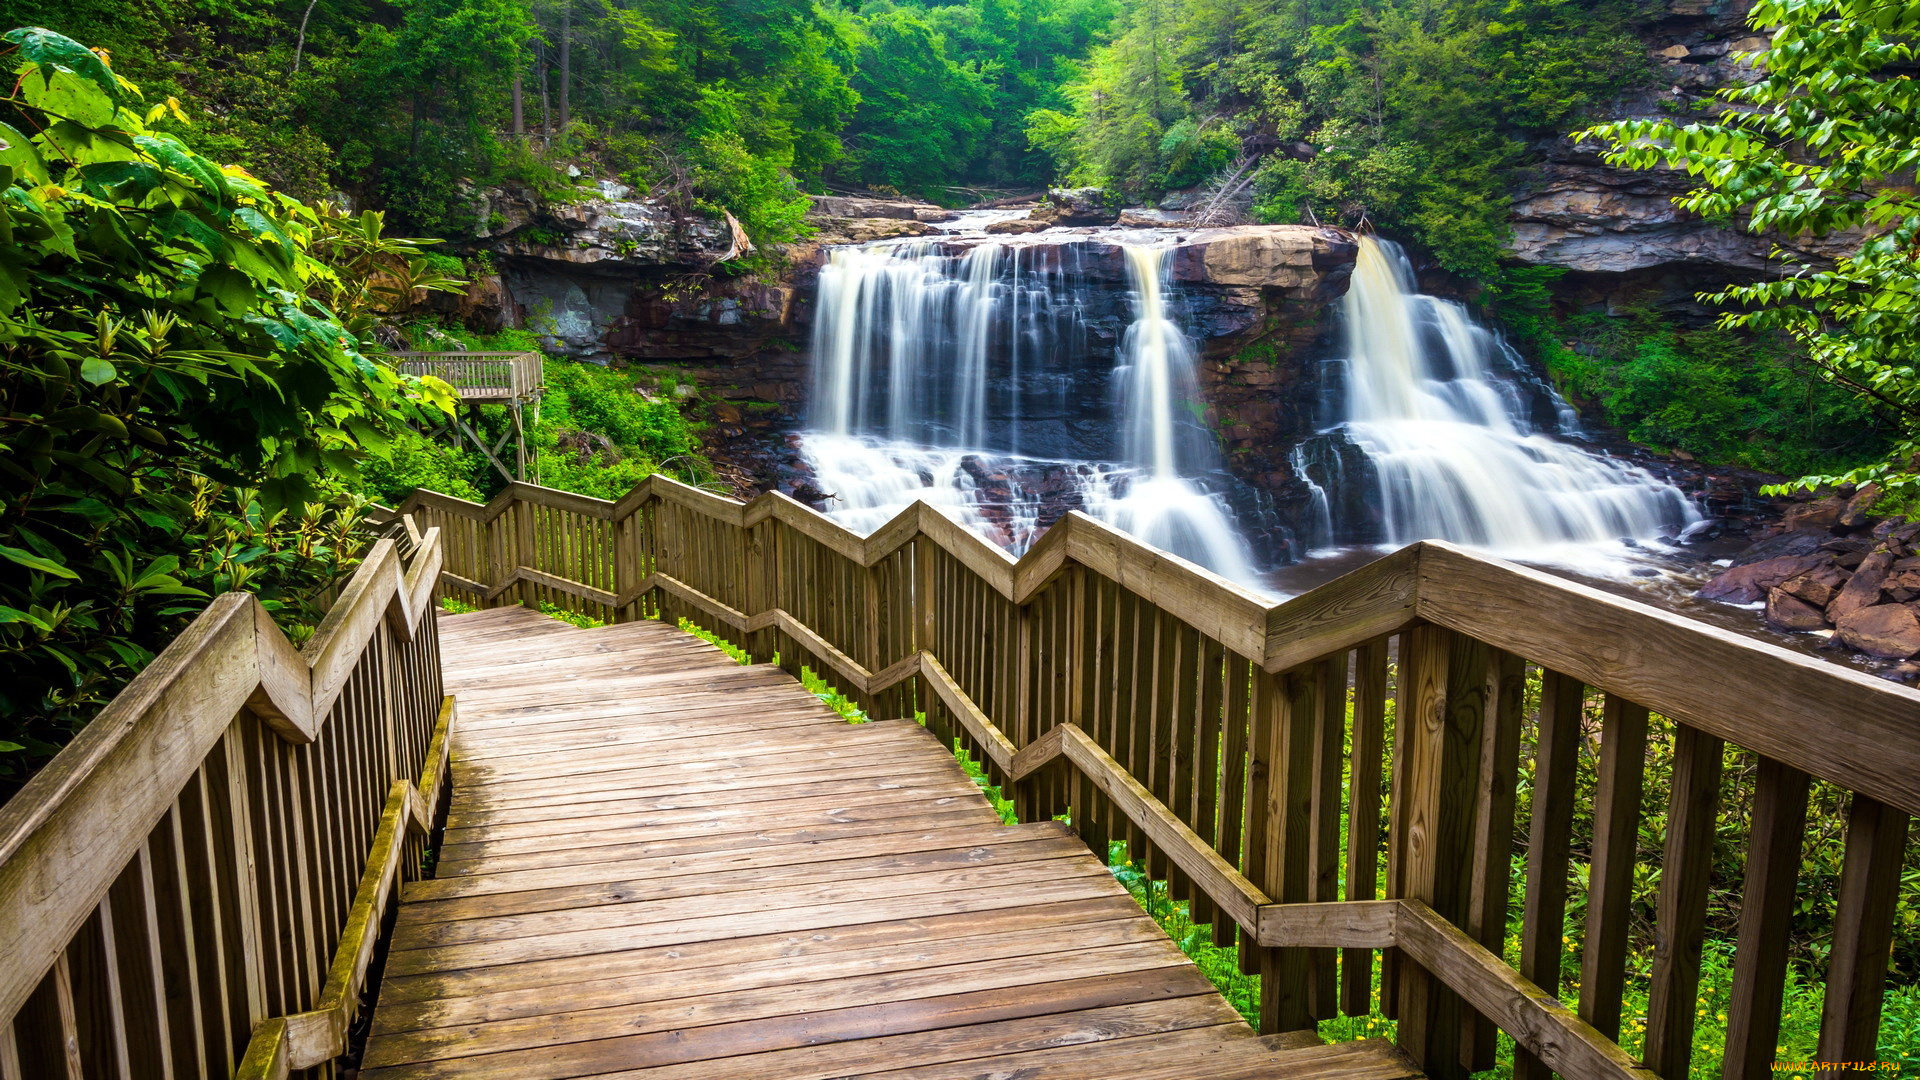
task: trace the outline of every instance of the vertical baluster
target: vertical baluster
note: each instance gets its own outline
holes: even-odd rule
[[[1194,629],[1174,619],[1170,624],[1178,654],[1174,659],[1172,697],[1168,717],[1171,735],[1169,760],[1170,780],[1166,802],[1171,810],[1191,827],[1198,825],[1194,804],[1198,766],[1196,761],[1200,722],[1199,681],[1201,637]],[[1190,902],[1198,893],[1176,867],[1177,887],[1174,899]]]
[[[1471,866],[1472,818],[1486,708],[1488,648],[1474,639],[1429,625],[1411,630],[1408,663],[1413,669],[1412,708],[1402,712],[1405,768],[1404,844],[1400,885],[1405,896],[1426,902],[1440,917],[1457,925],[1465,923],[1471,884],[1460,869]],[[1398,1044],[1436,1080],[1463,1075],[1459,1062],[1463,1003],[1430,973],[1407,963],[1399,971]]]
[[[1346,900],[1374,900],[1378,891],[1382,762],[1384,753],[1387,644],[1382,638],[1357,647],[1354,663],[1353,719],[1349,781],[1350,798],[1346,877]],[[1356,948],[1343,951],[1341,962],[1341,1011],[1349,1015],[1366,1015],[1371,1009],[1373,950]]]
[[[130,1080],[173,1077],[174,1069],[169,1031],[170,1021],[162,979],[163,959],[150,842],[144,842],[109,893],[105,910],[109,913],[114,932],[113,964],[118,968],[122,1029],[128,1056]],[[165,818],[159,828],[168,826]]]
[[[1564,930],[1569,883],[1570,848],[1576,795],[1580,727],[1584,708],[1584,688],[1577,680],[1543,669],[1529,835],[1520,973],[1550,994],[1558,996],[1565,953]],[[1515,1048],[1515,1080],[1546,1080],[1552,1073],[1537,1057],[1522,1047]]]
[[[1857,793],[1851,801],[1817,1058],[1828,1063],[1875,1060],[1884,989],[1909,820],[1906,813]]]
[[[1235,652],[1225,657],[1225,700],[1222,737],[1221,832],[1217,850],[1229,863],[1240,867],[1251,880],[1254,874],[1250,854],[1244,861],[1242,854],[1243,829],[1247,826],[1250,758],[1248,749],[1254,679],[1265,676],[1250,661]],[[1216,943],[1223,946],[1230,943],[1238,927],[1224,912],[1216,915],[1213,928]]]
[[[1142,606],[1132,592],[1123,588],[1119,593],[1116,669],[1120,677],[1114,687],[1115,713],[1115,742],[1111,751],[1117,762],[1136,778],[1140,776],[1136,735],[1142,711],[1141,683],[1143,662],[1141,636],[1144,617]],[[1128,859],[1137,860],[1142,853],[1138,831],[1130,822],[1123,818],[1115,822],[1127,846]]]
[[[1148,752],[1144,762],[1147,772],[1134,774],[1145,781],[1149,789],[1163,805],[1171,802],[1176,717],[1175,709],[1178,698],[1177,681],[1181,644],[1177,623],[1155,604],[1150,645],[1152,688],[1146,729]],[[1175,883],[1171,881],[1172,869],[1164,851],[1155,845],[1151,851],[1148,862],[1151,878],[1166,881],[1171,901]]]
[[[1315,713],[1308,719],[1311,727],[1307,879],[1304,899],[1311,901],[1338,901],[1340,858],[1340,825],[1343,807],[1341,780],[1346,738],[1348,654],[1344,652],[1315,664],[1309,677],[1315,680]],[[1308,953],[1308,1013],[1316,1020],[1333,1018],[1338,1012],[1337,950],[1316,948]]]
[[[81,926],[67,948],[77,1042],[84,1072],[92,1080],[129,1080],[131,1071],[127,1041],[120,974],[116,960],[118,949],[111,905],[103,899]]]
[[[1278,827],[1269,793],[1275,766],[1273,726],[1285,711],[1285,676],[1253,668],[1247,749],[1248,765],[1245,789],[1244,875],[1277,902],[1277,892],[1270,887],[1269,861],[1273,851],[1266,838]],[[1264,951],[1255,944],[1251,934],[1241,934],[1240,963],[1243,974],[1263,974]],[[1264,1032],[1272,1030],[1267,1005],[1268,994],[1263,984],[1259,1028]]]
[[[1759,1080],[1770,1075],[1780,1029],[1790,923],[1793,911],[1806,817],[1809,787],[1808,774],[1763,756],[1758,770],[1737,932],[1734,976],[1722,1076],[1730,1080]]]
[[[83,1080],[84,1075],[71,972],[67,955],[63,952],[21,1008],[13,1023],[21,1075],[35,1080]]]
[[[1585,944],[1581,970],[1580,1016],[1609,1038],[1618,1040],[1621,1026],[1630,911],[1648,732],[1648,710],[1609,693],[1604,700],[1601,754],[1596,794],[1594,852],[1589,879]]]
[[[267,1004],[269,946],[263,936],[258,886],[264,876],[261,860],[253,844],[255,822],[263,818],[265,810],[252,799],[248,749],[244,728],[258,726],[249,719],[229,727],[222,738],[224,753],[217,749],[209,758],[205,784],[209,799],[210,854],[219,882],[216,890],[226,933],[233,936],[223,943],[228,967],[225,975],[231,1012],[229,1021],[216,1029],[232,1064],[237,1065],[252,1026],[269,1015]]]
[[[1265,876],[1257,882],[1278,903],[1304,903],[1311,897],[1314,818],[1316,728],[1321,720],[1320,681],[1311,665],[1277,676],[1276,693],[1269,704],[1275,710],[1268,730],[1270,767],[1267,794],[1267,826],[1263,835],[1249,835],[1249,839],[1266,847]],[[1312,1027],[1311,964],[1309,949],[1267,949],[1262,966],[1262,1032],[1305,1030]]]
[[[202,995],[200,972],[209,959],[200,949],[194,912],[196,898],[188,874],[182,823],[187,792],[198,785],[194,779],[157,825],[148,842],[151,850],[149,894],[156,900],[154,940],[157,944],[156,970],[161,978],[170,1058],[183,1077],[207,1076],[215,1072],[207,1059],[201,1024],[203,1016],[225,1012],[216,1001]]]
[[[1690,1075],[1695,1015],[1722,767],[1723,741],[1684,724],[1675,727],[1671,789],[1668,802],[1667,831],[1656,917],[1656,931],[1648,1018],[1642,1059],[1660,1076],[1683,1077]]]
[[[1492,658],[1474,824],[1472,878],[1465,932],[1496,956],[1502,955],[1507,928],[1519,755],[1526,683],[1526,664],[1520,657],[1498,650]],[[1483,1016],[1471,1016],[1464,1034],[1461,1065],[1472,1073],[1494,1068],[1497,1039],[1494,1023]]]
[[[1219,817],[1221,773],[1221,745],[1225,658],[1222,646],[1210,637],[1201,637],[1199,650],[1193,795],[1189,819],[1204,842],[1219,852],[1221,840]],[[1195,889],[1190,913],[1191,921],[1197,925],[1214,923],[1218,916],[1214,903],[1204,892]]]
[[[1394,638],[1392,648],[1397,664],[1392,673],[1393,719],[1388,736],[1391,747],[1385,864],[1385,898],[1403,897],[1407,779],[1409,716],[1414,716],[1417,658],[1412,647],[1412,634],[1409,630]],[[1398,949],[1388,949],[1380,957],[1381,976],[1378,1007],[1385,1017],[1397,1020],[1399,1014],[1401,957]]]

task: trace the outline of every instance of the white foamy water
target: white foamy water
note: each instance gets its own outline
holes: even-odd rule
[[[1670,536],[1699,516],[1681,491],[1638,467],[1538,429],[1531,416],[1517,358],[1455,303],[1416,293],[1410,264],[1396,246],[1364,236],[1344,307],[1347,349],[1343,415],[1337,429],[1363,454],[1373,476],[1366,503],[1377,515],[1381,540],[1393,547],[1424,539],[1445,539],[1528,561],[1590,566],[1634,549],[1623,542]],[[1559,426],[1570,427],[1572,410],[1547,391]],[[1322,476],[1316,485],[1330,489],[1361,478]],[[1335,520],[1330,533],[1337,536],[1343,523]]]
[[[1078,318],[1081,286],[1054,270],[1036,270],[1017,242],[983,242],[956,254],[937,244],[910,242],[835,249],[820,278],[814,341],[814,430],[803,436],[802,453],[833,515],[857,531],[871,531],[920,498],[1005,547],[1022,552],[1039,536],[1043,508],[1074,507],[1236,581],[1253,582],[1251,561],[1226,504],[1192,479],[1219,466],[1211,439],[1185,416],[1197,401],[1193,349],[1167,312],[1164,247],[1125,247],[1134,314],[1114,367],[1116,424],[1123,432],[1121,461],[1073,460],[1023,453],[1023,416],[1035,378],[1042,388]],[[990,407],[990,383],[1010,386],[996,410]]]

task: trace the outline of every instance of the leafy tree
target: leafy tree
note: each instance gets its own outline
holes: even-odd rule
[[[251,588],[291,624],[311,618],[311,598],[353,559],[355,513],[338,486],[367,455],[383,451],[395,420],[419,412],[424,388],[367,356],[349,326],[410,299],[415,288],[448,285],[412,259],[413,246],[380,238],[377,219],[309,208],[236,168],[217,165],[151,124],[181,111],[174,100],[141,111],[138,90],[82,45],[41,28],[4,34],[4,58],[18,75],[0,118],[0,474],[0,653],[10,677],[0,689],[0,781],[13,780],[56,747],[188,620],[215,590]]]
[[[861,100],[849,130],[851,172],[867,183],[926,193],[959,177],[974,157],[979,139],[990,128],[985,112],[989,94],[977,74],[961,68],[946,55],[943,41],[919,16],[907,10],[893,10],[864,20],[855,54],[856,74],[852,83]]]
[[[1387,0],[1378,4],[1354,0],[1135,0],[1112,44],[1095,50],[1083,73],[1065,88],[1072,111],[1038,109],[1028,118],[1027,137],[1077,181],[1114,184],[1139,199],[1218,176],[1243,153],[1263,156],[1255,191],[1258,217],[1269,222],[1328,221],[1377,227],[1413,239],[1451,270],[1484,278],[1494,275],[1508,239],[1508,191],[1530,159],[1529,138],[1557,131],[1579,109],[1631,87],[1643,74],[1642,48],[1625,30],[1634,8],[1625,0],[1586,4],[1565,0]]]
[[[1702,216],[1735,220],[1758,235],[1863,235],[1859,248],[1824,270],[1804,265],[1777,279],[1729,287],[1704,299],[1736,307],[1720,320],[1727,327],[1785,331],[1804,346],[1821,374],[1897,425],[1902,434],[1883,461],[1842,474],[1804,476],[1800,486],[1876,480],[1901,497],[1920,492],[1920,378],[1914,369],[1920,343],[1920,200],[1910,182],[1920,158],[1920,87],[1909,74],[1920,29],[1920,4],[1907,0],[1761,0],[1749,15],[1754,27],[1776,31],[1771,46],[1755,59],[1764,76],[1754,84],[1723,93],[1731,107],[1714,122],[1631,121],[1601,125],[1582,134],[1610,142],[1609,161],[1634,168],[1677,167],[1703,182],[1677,204]]]

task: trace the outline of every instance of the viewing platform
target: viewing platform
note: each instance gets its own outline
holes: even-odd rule
[[[540,396],[543,388],[542,356],[534,352],[459,352],[447,353],[402,352],[392,354],[398,362],[397,367],[404,374],[436,377],[449,384],[463,403],[502,404],[513,402],[531,402]]]
[[[532,480],[539,480],[537,462],[527,454],[525,406],[532,405],[537,423],[539,402],[544,392],[542,355],[536,352],[463,352],[443,353],[403,352],[393,354],[401,374],[436,377],[451,386],[468,416],[457,413],[444,425],[428,434],[429,439],[447,432],[457,447],[462,437],[480,452],[506,482],[529,480],[529,463],[534,465]],[[475,415],[481,405],[505,406],[509,421],[499,437],[490,444],[475,428]],[[513,465],[510,469],[501,456],[510,441],[514,446]]]

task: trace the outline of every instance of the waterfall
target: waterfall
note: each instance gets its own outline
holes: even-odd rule
[[[1246,544],[1220,500],[1192,482],[1191,477],[1220,466],[1211,436],[1184,412],[1200,402],[1192,346],[1166,311],[1165,247],[1127,246],[1125,250],[1135,316],[1123,342],[1124,375],[1121,413],[1125,425],[1127,462],[1142,474],[1128,488],[1125,496],[1089,511],[1155,546],[1179,554],[1235,581],[1251,581],[1253,572]]]
[[[1343,467],[1341,448],[1324,444],[1294,458],[1304,478],[1330,492],[1356,480],[1355,473],[1371,473],[1372,486],[1345,515],[1333,509],[1332,535],[1369,537],[1394,546],[1434,537],[1527,557],[1562,547],[1668,536],[1699,515],[1679,490],[1638,468],[1550,434],[1567,428],[1572,412],[1552,389],[1532,378],[1516,354],[1454,303],[1416,293],[1410,263],[1396,246],[1363,236],[1344,307],[1346,350],[1342,416],[1328,438],[1345,440],[1365,462],[1363,471]]]
[[[920,498],[1015,552],[1024,551],[1059,513],[1076,508],[1237,581],[1253,581],[1251,560],[1224,501],[1199,479],[1220,466],[1211,437],[1198,422],[1193,349],[1168,312],[1166,248],[1124,245],[1131,309],[1117,351],[1090,347],[1089,285],[1079,270],[1085,245],[980,240],[967,246],[938,242],[896,242],[833,249],[820,277],[813,345],[812,429],[802,437],[801,453],[833,515],[858,532],[874,529]]]

